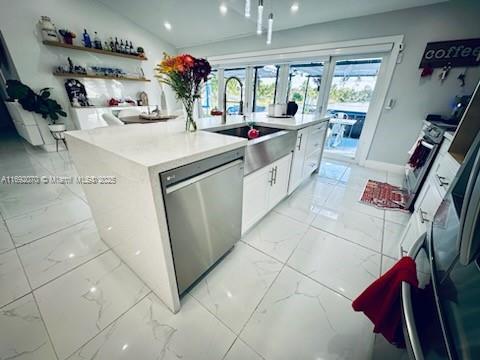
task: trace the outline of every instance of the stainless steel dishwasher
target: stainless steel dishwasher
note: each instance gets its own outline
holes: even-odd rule
[[[244,149],[240,149],[209,158],[165,172],[160,175],[173,257],[179,294],[183,294],[193,283],[213,265],[241,238],[244,161]]]

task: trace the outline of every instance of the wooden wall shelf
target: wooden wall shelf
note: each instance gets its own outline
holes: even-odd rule
[[[49,46],[64,48],[100,54],[125,58],[130,59],[141,61],[149,60],[145,57],[138,56],[119,53],[103,50],[93,48],[89,48],[82,46],[75,45],[71,45],[64,43],[53,41],[44,40],[42,44]]]
[[[60,73],[54,72],[53,75],[55,76],[62,77],[83,78],[100,79],[111,80],[128,81],[147,82],[151,82],[151,80],[149,79],[143,78],[139,78],[117,77],[110,76],[94,75],[83,74],[67,73]]]

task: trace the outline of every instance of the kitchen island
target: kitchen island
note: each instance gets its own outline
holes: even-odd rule
[[[300,132],[304,129],[319,124],[326,124],[328,119],[312,115],[302,115],[289,119],[271,119],[262,114],[254,114],[246,119],[241,116],[232,116],[223,124],[220,117],[209,117],[198,121],[200,130],[195,133],[185,133],[183,119],[178,119],[162,123],[129,125],[68,132],[66,136],[72,158],[80,176],[109,177],[102,183],[85,185],[84,190],[100,235],[107,244],[156,294],[174,313],[180,309],[180,298],[170,237],[160,174],[190,164],[237,150],[242,151],[248,144],[247,139],[215,133],[214,130],[231,128],[252,121],[259,125]],[[284,167],[290,169],[290,161]],[[183,220],[187,224],[189,220],[186,216]]]

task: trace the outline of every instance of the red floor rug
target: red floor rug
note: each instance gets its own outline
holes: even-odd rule
[[[405,207],[407,192],[399,187],[391,185],[387,183],[372,180],[368,180],[361,198],[360,201],[364,203],[381,209],[402,210],[406,210]]]

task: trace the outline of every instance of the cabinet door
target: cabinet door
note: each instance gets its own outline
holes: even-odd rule
[[[309,132],[308,141],[306,152],[306,158],[304,163],[303,172],[303,177],[304,179],[310,176],[320,165],[321,158],[323,153],[323,148],[327,130],[328,123],[324,123],[317,125],[315,125],[309,128]]]
[[[291,194],[301,183],[303,179],[303,170],[306,152],[306,147],[308,132],[308,128],[298,131],[297,136],[297,141],[293,155],[289,184],[288,194]]]
[[[274,172],[273,175],[273,182],[270,188],[270,191],[268,199],[268,209],[271,209],[287,196],[289,178],[290,174],[290,170],[292,158],[292,154],[290,154],[278,160],[272,164]]]
[[[418,205],[416,208],[416,212],[418,212],[419,217],[422,222],[431,222],[436,212],[442,201],[442,196],[432,178],[429,178],[424,185],[424,192],[422,188],[422,198],[417,199]]]
[[[242,222],[242,234],[246,232],[251,226],[265,215],[268,210],[268,198],[271,184],[273,166],[268,166],[248,175],[244,179],[243,199]]]
[[[410,249],[418,238],[427,231],[426,225],[421,223],[419,219],[419,214],[416,212],[411,216],[407,225],[402,235],[399,252],[400,257],[407,255]]]

